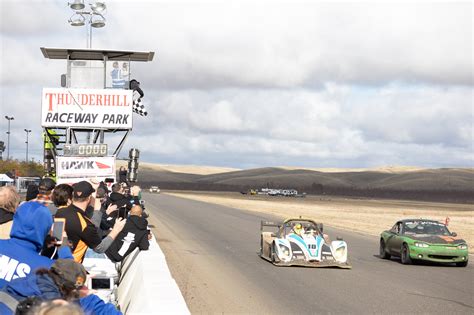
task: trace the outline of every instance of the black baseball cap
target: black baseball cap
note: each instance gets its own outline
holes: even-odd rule
[[[91,184],[89,182],[85,181],[80,181],[80,182],[73,184],[73,198],[82,198],[89,197],[95,190]]]
[[[103,186],[99,186],[96,191],[96,194],[97,198],[102,198],[106,197],[108,192],[107,188]]]
[[[46,178],[41,179],[40,184],[39,182],[38,189],[41,191],[50,191],[54,189],[56,185],[56,182],[52,179],[48,177],[44,177]]]
[[[51,271],[59,276],[64,282],[66,286],[78,289],[82,288],[85,284],[87,276],[87,272],[83,265],[77,262],[72,259],[57,259],[51,267]]]

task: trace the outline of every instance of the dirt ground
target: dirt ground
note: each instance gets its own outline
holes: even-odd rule
[[[474,253],[474,205],[395,200],[355,199],[350,198],[309,196],[305,198],[274,197],[261,195],[251,196],[237,193],[207,192],[178,192],[174,191],[167,194],[239,209],[275,215],[284,218],[298,216],[308,217],[329,226],[360,233],[377,236],[384,230],[390,229],[397,220],[407,218],[421,218],[432,219],[444,222],[449,216],[449,231],[454,231],[468,243],[470,254]]]

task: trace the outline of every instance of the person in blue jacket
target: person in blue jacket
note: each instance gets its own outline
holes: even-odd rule
[[[6,285],[0,292],[0,314],[15,314],[15,312],[32,310],[35,306],[39,306],[41,302],[62,299],[79,304],[85,314],[92,314],[96,315],[109,314],[122,314],[112,304],[106,303],[95,295],[89,295],[79,300],[77,299],[87,291],[84,286],[87,275],[85,268],[80,264],[71,259],[59,259],[54,262],[50,269],[42,268],[24,278],[19,278]]]
[[[38,268],[49,268],[54,261],[39,254],[43,246],[46,237],[50,232],[53,221],[51,214],[48,208],[37,202],[32,201],[24,203],[18,207],[14,215],[12,228],[10,234],[10,239],[4,240],[0,240],[0,288],[4,287],[7,283],[15,279],[25,277]],[[59,258],[73,258],[70,248],[64,244],[59,250]]]

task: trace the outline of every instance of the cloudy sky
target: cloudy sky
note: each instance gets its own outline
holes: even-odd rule
[[[270,166],[341,167],[372,167],[390,165],[433,167],[473,167],[473,2],[385,1],[362,2],[318,1],[135,1],[108,0],[107,27],[93,32],[93,48],[154,51],[156,56],[152,63],[135,64],[133,70],[145,93],[144,101],[150,113],[148,117],[135,116],[133,131],[122,152],[124,156],[132,146],[141,149],[141,161],[160,163],[208,165],[244,168]],[[25,160],[25,127],[34,130],[30,135],[30,158],[42,159],[40,118],[42,87],[59,87],[59,76],[65,70],[66,62],[44,59],[38,47],[86,47],[86,27],[72,27],[66,22],[72,13],[65,0],[0,0],[1,19],[0,92],[1,101],[0,140],[6,141],[7,121],[5,115],[14,116],[11,126],[10,156]]]

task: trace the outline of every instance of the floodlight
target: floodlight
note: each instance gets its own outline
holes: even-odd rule
[[[75,0],[71,3],[68,3],[71,9],[76,10],[80,10],[84,9],[85,5],[84,6],[84,1],[82,0]]]
[[[98,14],[94,14],[91,19],[90,23],[92,27],[97,28],[101,28],[105,26],[105,19],[102,15]]]
[[[81,26],[85,25],[85,17],[80,14],[73,14],[69,20],[70,25],[73,26]]]
[[[96,1],[96,2],[90,5],[93,12],[96,13],[103,13],[106,9],[106,4],[104,2],[100,1]]]

